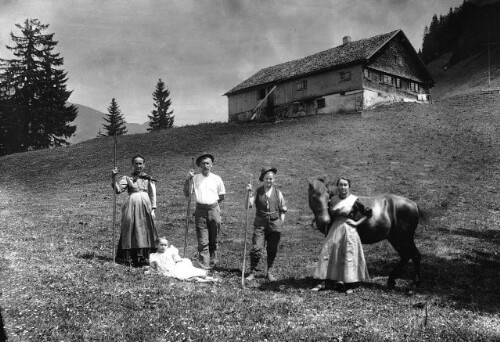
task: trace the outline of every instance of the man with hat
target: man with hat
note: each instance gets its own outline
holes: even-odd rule
[[[201,267],[207,269],[213,268],[217,262],[217,237],[221,222],[221,217],[219,203],[224,200],[225,188],[222,179],[217,175],[211,173],[214,157],[210,154],[203,154],[196,159],[196,164],[201,170],[200,174],[194,174],[194,170],[190,170],[184,185],[184,194],[186,197],[190,196],[190,179],[192,183],[195,197],[196,207],[194,214],[198,245],[198,262]]]
[[[250,252],[251,266],[250,273],[245,280],[254,280],[256,269],[261,257],[265,240],[267,247],[267,278],[270,282],[277,280],[273,273],[274,262],[276,257],[278,246],[281,236],[281,230],[284,224],[285,214],[287,210],[285,201],[281,192],[274,185],[274,177],[277,172],[276,168],[262,168],[259,180],[265,184],[257,189],[255,196],[253,194],[251,184],[248,184],[247,190],[250,191],[249,198],[249,207],[256,206],[256,216],[254,222],[254,229],[252,241],[253,246]]]

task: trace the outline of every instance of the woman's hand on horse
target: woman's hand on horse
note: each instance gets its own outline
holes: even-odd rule
[[[357,227],[358,225],[359,224],[355,221],[351,219],[347,219],[349,220],[346,220],[346,223],[351,226],[353,227]]]

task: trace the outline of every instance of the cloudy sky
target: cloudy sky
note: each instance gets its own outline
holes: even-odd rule
[[[15,25],[31,17],[50,25],[46,33],[55,33],[55,40],[59,42],[56,49],[65,59],[64,69],[68,72],[68,89],[74,91],[69,101],[91,107],[106,113],[112,98],[116,99],[127,121],[144,123],[153,108],[152,93],[160,77],[170,90],[176,125],[227,120],[227,99],[223,94],[262,68],[306,56],[341,44],[343,36],[350,35],[354,41],[401,28],[417,51],[421,46],[424,27],[430,23],[433,14],[447,14],[450,8],[458,7],[464,0],[197,0],[0,0],[0,57],[11,58],[4,45],[11,45],[10,32],[19,33]]]

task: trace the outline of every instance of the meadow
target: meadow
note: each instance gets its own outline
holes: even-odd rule
[[[112,221],[113,197],[110,174],[113,164],[113,140],[105,137],[65,147],[0,157],[0,259],[0,302],[5,330],[10,341],[500,341],[500,262],[498,257],[500,242],[500,96],[472,93],[443,99],[428,105],[405,103],[383,106],[357,114],[313,116],[282,121],[275,124],[257,123],[238,124],[210,123],[172,129],[166,132],[119,136],[117,149],[120,174],[131,172],[130,158],[137,153],[145,155],[148,172],[159,179],[157,225],[160,235],[166,235],[182,254],[187,202],[181,191],[192,158],[206,151],[215,155],[214,172],[223,178],[228,193],[222,206],[223,222],[220,240],[220,263],[212,273],[219,280],[216,284],[181,282],[112,263]],[[422,255],[422,284],[418,289],[411,285],[411,262],[393,291],[386,289],[385,281],[398,256],[387,242],[364,246],[371,281],[350,294],[331,290],[314,293],[309,290],[316,282],[311,278],[323,237],[311,228],[312,215],[307,203],[308,179],[324,175],[346,176],[352,179],[352,193],[361,195],[396,194],[410,198],[431,214],[429,221],[419,226],[415,240]],[[241,283],[245,222],[245,186],[251,176],[255,187],[261,166],[277,166],[277,185],[287,199],[289,210],[276,264],[278,281],[266,282],[264,264],[259,277],[243,289]],[[192,222],[189,233],[187,257],[196,260],[196,239]],[[120,208],[127,195],[119,195],[116,211]],[[248,244],[251,240],[251,220],[248,224]]]

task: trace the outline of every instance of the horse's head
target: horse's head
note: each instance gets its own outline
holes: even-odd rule
[[[315,218],[316,225],[319,231],[326,235],[328,230],[329,225],[331,220],[328,210],[330,195],[331,191],[328,186],[331,185],[323,178],[309,179],[309,205],[314,214]]]

